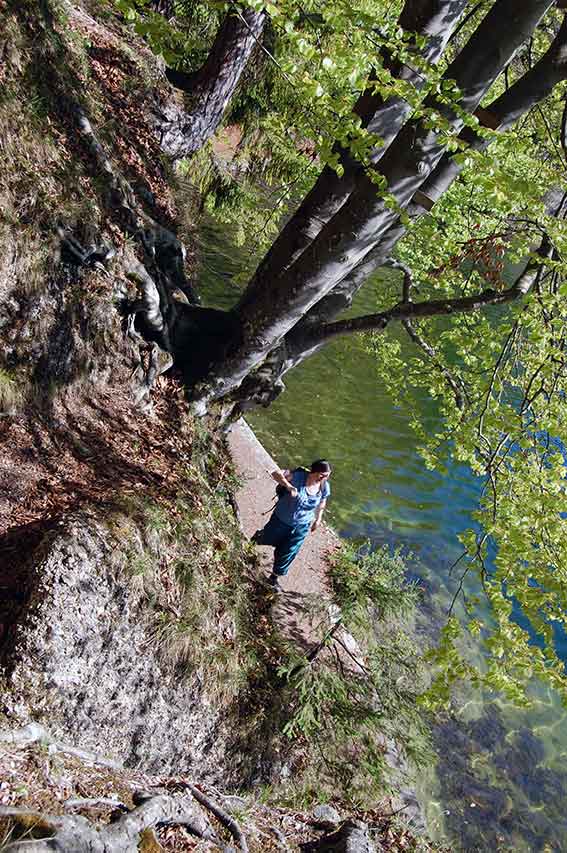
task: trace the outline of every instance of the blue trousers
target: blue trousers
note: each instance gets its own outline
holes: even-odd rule
[[[262,530],[258,531],[253,538],[258,544],[267,545],[274,547],[274,558],[273,573],[279,576],[286,575],[292,562],[299,551],[310,529],[311,522],[297,525],[293,527],[281,522],[274,513]]]

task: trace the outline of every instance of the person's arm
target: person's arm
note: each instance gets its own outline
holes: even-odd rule
[[[327,502],[324,498],[319,504],[316,510],[315,514],[314,519],[311,526],[311,531],[314,532],[320,524],[325,507]]]
[[[298,496],[298,492],[294,485],[288,478],[290,476],[291,472],[287,470],[283,471],[279,469],[277,469],[271,472],[271,477],[279,484],[288,490],[290,494],[294,498]]]

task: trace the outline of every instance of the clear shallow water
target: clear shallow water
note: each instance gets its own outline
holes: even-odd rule
[[[372,359],[355,340],[336,341],[284,378],[288,390],[267,410],[255,412],[247,418],[261,441],[282,466],[308,463],[323,456],[333,462],[332,498],[329,504],[329,520],[341,536],[403,546],[412,552],[411,570],[422,579],[425,596],[420,630],[429,637],[449,604],[456,583],[447,570],[462,550],[455,536],[470,524],[469,514],[477,502],[481,484],[463,466],[451,466],[445,476],[427,470],[419,456],[404,412],[394,406],[377,378]],[[567,851],[567,718],[556,696],[534,684],[532,709],[521,712],[494,698],[462,695],[457,718],[439,723],[434,732],[439,760],[436,772],[417,781],[430,829],[435,834],[448,834],[456,850]],[[207,305],[232,306],[239,292],[230,279],[251,259],[231,244],[229,233],[210,224],[202,232],[201,290]],[[372,286],[367,286],[357,311],[364,312],[372,303]],[[426,399],[420,402],[433,425],[436,414]]]

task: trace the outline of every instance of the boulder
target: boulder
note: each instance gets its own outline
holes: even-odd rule
[[[313,811],[313,822],[315,826],[325,829],[335,829],[341,822],[341,817],[337,811],[332,806],[325,804],[318,804]]]
[[[370,840],[368,833],[368,826],[360,820],[347,820],[338,830],[316,841],[309,842],[301,846],[302,853],[382,853],[382,847]]]

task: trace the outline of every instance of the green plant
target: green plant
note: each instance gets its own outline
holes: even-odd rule
[[[12,373],[0,368],[0,414],[14,414],[22,400],[23,393],[22,389]]]
[[[401,758],[400,765],[410,762],[415,766],[424,766],[432,761],[427,723],[416,702],[423,680],[421,657],[407,629],[419,593],[414,585],[406,583],[404,563],[399,553],[392,554],[387,548],[357,551],[345,545],[332,563],[330,573],[339,609],[321,622],[321,641],[307,657],[290,657],[279,667],[279,676],[286,681],[291,712],[283,730],[289,738],[305,741],[312,757],[302,782],[302,796],[319,800],[339,787],[345,797],[356,791],[357,803],[364,803],[383,792],[390,774],[386,754],[396,750]]]
[[[133,538],[133,543],[126,568],[138,593],[146,602],[153,645],[164,660],[181,671],[197,674],[211,700],[218,705],[229,705],[247,685],[259,665],[254,621],[255,615],[251,597],[254,587],[247,553],[227,495],[235,481],[220,448],[208,432],[196,429],[192,462],[185,471],[183,490],[172,500],[163,496],[158,499],[128,495],[120,501],[120,512],[108,520],[109,528],[120,538]]]

